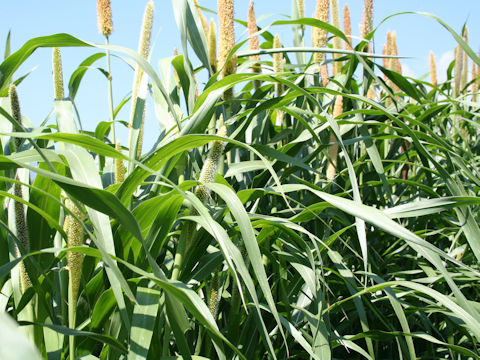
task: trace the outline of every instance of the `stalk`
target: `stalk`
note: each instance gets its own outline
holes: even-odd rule
[[[105,42],[107,46],[106,53],[106,61],[108,76],[108,94],[109,112],[111,125],[112,141],[115,145],[116,140],[114,119],[113,96],[113,91],[111,70],[110,59],[110,52],[108,48],[109,42],[109,37],[113,31],[113,25],[112,18],[111,5],[110,0],[97,0],[97,19],[99,32],[105,37]]]

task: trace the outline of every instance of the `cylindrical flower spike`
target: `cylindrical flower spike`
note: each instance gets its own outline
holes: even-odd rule
[[[209,24],[207,19],[201,10],[198,0],[194,0],[194,4],[196,8],[201,21],[204,32],[206,37],[208,36],[209,30]]]
[[[454,78],[454,96],[456,97],[460,95],[460,91],[461,77],[463,62],[463,51],[460,46],[457,46],[455,52],[455,57]]]
[[[468,66],[469,68],[468,62],[469,58],[464,52],[463,56],[462,73],[460,87],[465,92],[465,88],[468,82],[468,75],[469,71]],[[468,28],[465,24],[463,31],[463,37],[464,41],[468,44]]]
[[[435,86],[437,86],[437,72],[435,59],[434,55],[432,51],[430,51],[430,75],[431,83]]]
[[[220,140],[215,140],[212,145],[207,158],[204,163],[198,180],[202,183],[213,183],[217,174],[219,162],[223,153],[224,146],[224,142]],[[198,185],[195,191],[195,194],[203,203],[207,201],[210,193],[209,189],[203,185]],[[227,129],[223,124],[219,130],[218,129],[217,135],[224,138],[227,134]]]
[[[331,7],[332,25],[338,29],[340,29],[340,20],[339,11],[338,0],[331,0]],[[342,42],[340,38],[334,35],[333,40],[333,48],[337,50],[341,50],[342,48]],[[333,66],[334,72],[334,77],[336,74],[341,72],[342,62],[338,61],[336,61]],[[334,53],[333,55],[334,60],[342,56],[340,55],[342,54]]]
[[[16,237],[27,253],[30,251],[30,244],[28,227],[26,222],[25,209],[24,204],[18,201],[14,201],[14,207],[16,230]],[[9,88],[9,97],[11,104],[12,117],[17,123],[22,124],[22,119],[16,86],[12,83]],[[22,292],[26,291],[31,286],[31,282],[23,262],[19,264],[20,270],[20,284]],[[16,183],[14,185],[14,195],[23,200],[23,185]],[[15,138],[15,150],[17,152],[22,142],[22,138]],[[21,256],[18,246],[15,246],[15,252],[17,257]],[[18,181],[20,180],[18,174],[14,177]]]
[[[338,150],[338,146],[339,145],[335,144],[328,147],[328,152],[329,162],[327,168],[327,180],[332,182],[335,177],[337,164]],[[340,95],[336,95],[333,113],[333,117],[335,118],[339,116],[343,113],[343,97]],[[338,141],[332,130],[330,137],[330,142],[332,143]]]
[[[14,201],[14,207],[16,230],[16,236],[19,241],[27,253],[30,251],[30,246],[29,231],[26,220],[25,208],[24,204],[18,201]],[[25,267],[23,260],[19,265],[20,271],[20,284],[22,293],[26,291],[32,284]],[[22,199],[24,198],[23,193],[23,185],[16,183],[14,185],[14,195]],[[21,256],[18,246],[15,246],[16,258]],[[17,176],[14,178],[19,182],[19,177]]]
[[[84,255],[82,253],[69,251],[67,254],[67,264],[70,275],[72,294],[73,308],[75,308],[77,303],[81,279],[83,262]],[[69,248],[83,245],[84,230],[82,224],[72,215],[68,214],[65,218],[64,229],[67,235],[67,247]],[[79,219],[82,219],[83,215],[82,213],[69,198],[66,198],[65,203],[68,210]]]
[[[117,183],[121,183],[124,181],[125,175],[125,168],[123,162],[123,160],[119,158],[115,158],[114,163],[115,161],[115,166],[114,181],[117,185]],[[117,141],[116,144],[115,149],[120,152],[121,152],[121,146],[120,141]]]
[[[473,79],[472,88],[472,93],[473,93],[472,97],[472,101],[475,102],[477,101],[479,88],[478,75],[478,67],[474,61],[472,64],[472,81]]]
[[[250,1],[248,11],[247,24],[249,37],[249,50],[251,51],[255,51],[259,50],[259,45],[258,36],[254,36],[252,35],[258,32],[258,29],[254,10],[254,6],[252,1]],[[249,60],[260,60],[260,55],[251,55]]]
[[[237,57],[234,53],[228,62],[227,59],[229,54],[235,45],[234,20],[234,5],[233,0],[218,0],[217,4],[218,6],[219,28],[219,32],[218,39],[219,43],[218,66],[221,70],[222,78],[235,73],[237,64]]]
[[[98,26],[99,32],[103,35],[108,37],[112,33],[113,29],[111,6],[110,0],[97,0],[97,14]]]
[[[304,0],[297,0],[298,15],[300,19],[303,18],[305,18],[305,5]]]
[[[54,95],[55,99],[64,99],[64,91],[63,76],[61,56],[60,49],[55,47],[52,52],[53,73],[54,91]]]
[[[326,23],[330,22],[329,21],[329,12],[330,0],[317,0],[316,5],[315,12],[313,16],[314,18]],[[312,47],[321,48],[325,47],[327,43],[328,37],[328,32],[325,30],[316,27],[312,27]],[[325,58],[325,54],[316,52],[313,55],[313,63],[321,63]]]
[[[373,27],[373,0],[365,0],[362,16],[362,19],[360,27],[360,34],[363,40],[364,39],[365,39],[368,34],[372,31]],[[372,45],[370,41],[368,44],[367,50],[368,52],[372,52]]]
[[[216,25],[213,19],[213,17],[210,21],[208,32],[207,42],[209,55],[210,64],[212,68],[213,73],[217,73],[217,56],[216,35]]]
[[[346,3],[344,7],[343,20],[344,20],[343,25],[344,33],[349,40],[351,42],[345,42],[345,48],[348,50],[352,50],[352,46],[349,44],[353,42],[352,41],[351,35],[352,31],[351,26],[351,19],[349,7]]]
[[[20,108],[16,86],[12,83],[9,88],[9,97],[11,104],[12,117],[15,120],[20,124],[22,124],[22,118]],[[23,140],[20,138],[15,138],[15,146],[17,151],[20,146]]]
[[[247,23],[249,38],[249,51],[259,51],[259,45],[258,36],[252,34],[258,33],[258,29],[254,9],[253,1],[250,1],[248,10]],[[250,69],[254,73],[261,73],[261,67],[260,63],[254,63]],[[253,61],[260,61],[260,55],[252,55],[248,58]],[[254,89],[258,89],[260,86],[260,81],[254,79]]]
[[[217,317],[218,312],[218,308],[220,300],[219,291],[219,277],[217,272],[215,272],[212,278],[208,304],[209,309],[214,319]]]
[[[154,2],[150,0],[145,9],[139,41],[138,54],[147,60],[150,50],[150,45],[153,22],[154,8]],[[148,85],[144,72],[141,67],[137,63],[135,70],[134,81],[132,93],[132,104],[129,127],[133,128],[133,121],[138,97],[141,93],[146,92],[146,88]],[[137,149],[137,158],[142,154],[144,118],[145,112],[144,110],[139,129]],[[130,140],[131,133],[129,136],[129,144]]]

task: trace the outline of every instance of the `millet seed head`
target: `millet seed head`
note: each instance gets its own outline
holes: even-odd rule
[[[221,69],[221,76],[224,77],[235,73],[237,65],[237,55],[235,54],[227,61],[228,56],[235,45],[234,20],[234,4],[233,0],[217,0],[219,24],[219,29],[218,40],[219,44],[218,63],[218,68]]]
[[[54,95],[55,99],[64,99],[64,91],[63,76],[61,56],[60,49],[56,46],[52,51],[53,74],[54,90]]]
[[[97,14],[98,26],[99,32],[103,35],[108,37],[112,33],[113,29],[112,16],[111,5],[110,0],[97,0]]]

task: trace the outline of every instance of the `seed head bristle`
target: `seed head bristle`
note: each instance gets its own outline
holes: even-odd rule
[[[349,7],[346,3],[344,7],[343,20],[344,20],[343,25],[344,32],[347,38],[349,39],[350,43],[349,42],[345,42],[345,48],[348,50],[352,50],[352,46],[349,44],[352,42],[351,33],[352,33],[351,26],[351,19]]]
[[[113,28],[112,18],[111,5],[110,0],[97,0],[97,13],[98,27],[99,31],[102,35],[107,36],[111,35]]]
[[[207,42],[209,55],[210,64],[212,68],[213,73],[216,73],[217,69],[217,56],[216,35],[216,25],[213,19],[213,17],[210,21],[208,32]]]
[[[64,91],[63,76],[61,56],[60,50],[58,47],[54,47],[52,51],[53,74],[54,90],[54,95],[55,99],[64,99]]]
[[[430,51],[430,62],[429,60],[430,66],[430,75],[431,83],[435,86],[437,86],[437,75],[436,64],[434,55],[432,51]]]
[[[313,16],[314,18],[327,23],[329,22],[329,12],[330,0],[317,0],[316,5],[315,12]],[[328,32],[325,30],[316,27],[312,27],[312,47],[318,48],[322,48],[326,46],[328,38]],[[316,52],[313,55],[313,63],[321,63],[325,58],[325,54]]]

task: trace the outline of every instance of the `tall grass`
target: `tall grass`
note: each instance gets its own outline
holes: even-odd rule
[[[467,43],[466,33],[457,34],[443,21],[430,14],[458,43],[456,60],[450,64],[447,80],[440,82],[431,56],[431,80],[407,78],[401,74],[401,58],[391,33],[383,55],[372,53],[371,40],[375,33],[372,1],[366,1],[360,35],[351,32],[348,7],[341,22],[337,2],[318,0],[313,18],[305,18],[303,1],[293,0],[292,20],[278,21],[262,29],[257,27],[252,3],[247,14],[234,13],[234,1],[218,0],[218,33],[214,20],[206,21],[201,1],[175,0],[173,4],[183,43],[178,48],[194,50],[163,59],[176,82],[160,76],[153,65],[158,59],[149,60],[149,44],[140,39],[139,52],[108,44],[109,26],[99,26],[108,43],[100,46],[63,34],[34,38],[0,63],[0,89],[6,97],[0,99],[1,150],[0,157],[1,184],[0,275],[2,320],[0,334],[13,334],[22,351],[11,348],[12,337],[0,335],[0,354],[6,358],[83,359],[328,359],[333,358],[480,359],[479,266],[480,259],[478,137],[476,94],[480,61]],[[64,96],[59,49],[54,50],[55,99],[51,99],[56,120],[33,128],[21,119],[13,90],[23,85],[15,72],[37,47],[82,46],[128,57],[136,63],[129,142],[123,145],[103,128],[78,130],[73,100],[78,87],[90,87],[83,73],[103,56],[88,57],[69,77],[69,97]],[[164,130],[150,151],[140,147],[145,101],[153,101]],[[295,47],[284,47],[272,31],[280,26],[293,28]],[[234,15],[248,29],[249,45],[235,44]],[[147,4],[146,27],[151,32],[153,9],[153,2]],[[104,105],[115,110],[110,83]],[[110,126],[123,126],[112,111]],[[28,244],[20,230],[28,229]],[[11,321],[12,317],[20,326],[20,332]],[[311,36],[312,46],[303,46]]]

